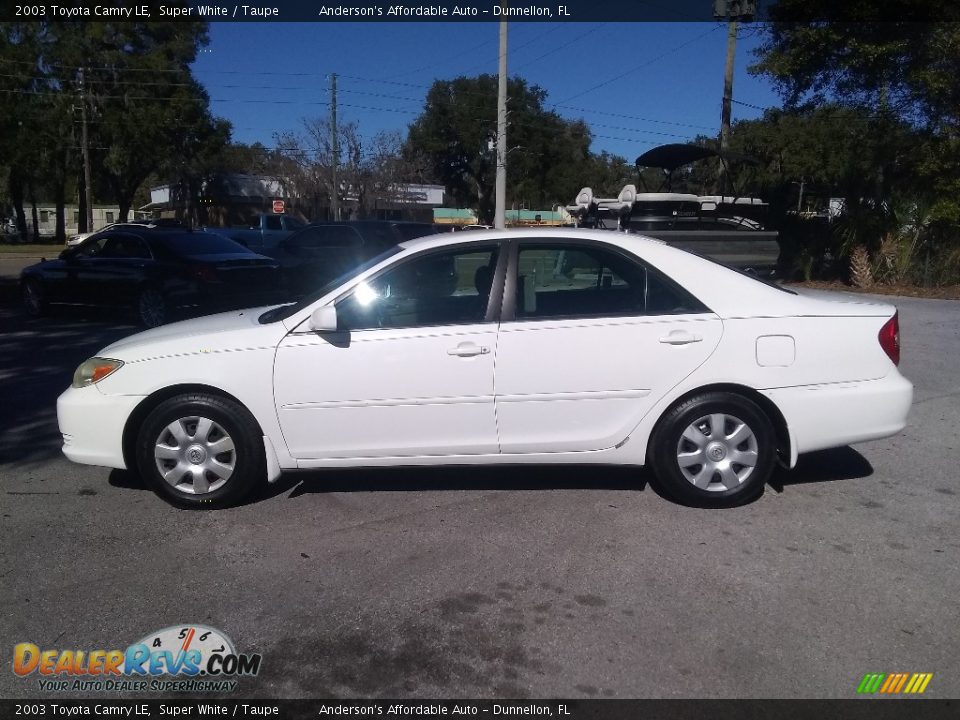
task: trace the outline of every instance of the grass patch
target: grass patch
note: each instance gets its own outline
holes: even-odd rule
[[[55,255],[65,248],[64,243],[55,242],[38,244],[32,243],[0,243],[0,255],[9,254],[32,254]]]

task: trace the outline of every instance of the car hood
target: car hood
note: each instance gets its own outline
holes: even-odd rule
[[[173,355],[188,355],[276,345],[286,331],[282,324],[262,325],[257,321],[260,315],[275,305],[226,312],[179,322],[140,332],[120,340],[102,349],[97,355],[132,362]]]

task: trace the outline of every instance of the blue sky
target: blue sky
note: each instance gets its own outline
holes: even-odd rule
[[[357,122],[366,140],[381,130],[404,130],[421,110],[426,90],[435,79],[497,72],[498,23],[211,23],[210,44],[194,64],[196,76],[208,88],[214,113],[234,123],[234,140],[272,145],[274,133],[299,129],[303,118],[329,114],[329,73],[338,73],[338,118]],[[545,88],[550,104],[564,117],[585,119],[595,134],[593,150],[617,153],[631,161],[653,145],[687,140],[698,133],[714,135],[718,133],[727,27],[711,23],[518,23],[509,25],[509,71]],[[780,104],[772,86],[763,78],[751,77],[747,71],[760,28],[742,26],[737,49],[734,99],[746,104],[734,104],[733,120],[757,117],[762,112],[748,105],[766,107]]]

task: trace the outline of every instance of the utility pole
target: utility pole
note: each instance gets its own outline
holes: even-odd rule
[[[84,176],[85,221],[86,225],[82,232],[93,232],[92,184],[92,175],[90,162],[87,113],[87,98],[84,73],[82,66],[78,71],[81,94],[81,146]]]
[[[740,20],[751,21],[756,11],[756,0],[714,0],[714,17],[719,20],[727,19],[728,31],[721,115],[719,186],[720,194],[724,195],[726,183],[726,157],[729,146],[732,105],[732,93],[738,25]]]
[[[331,76],[331,123],[332,145],[332,176],[331,207],[332,219],[336,221],[340,220],[339,195],[338,170],[339,160],[339,149],[337,125],[337,76],[335,72]]]
[[[738,22],[734,19],[730,19],[728,23],[728,32],[722,104],[720,145],[721,154],[728,150],[732,107],[732,93]]]
[[[499,31],[499,64],[498,87],[498,112],[496,154],[495,207],[494,227],[498,229],[505,229],[506,195],[507,143],[507,20],[501,20]],[[505,0],[503,0],[501,7],[505,7]]]

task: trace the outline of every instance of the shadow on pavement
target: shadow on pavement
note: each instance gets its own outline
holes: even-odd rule
[[[30,318],[9,302],[9,281],[5,281],[0,289],[4,302],[0,309],[0,465],[14,465],[45,460],[59,455],[61,442],[56,419],[56,399],[70,384],[73,372],[79,364],[105,346],[138,330],[136,326],[118,323],[115,319],[89,312],[81,313],[70,310],[57,312],[49,317]]]
[[[801,455],[795,468],[790,470],[778,466],[768,483],[776,492],[782,493],[787,486],[857,479],[873,475],[873,467],[862,454],[851,446],[837,448],[813,452]]]
[[[648,488],[667,502],[676,502],[661,488],[647,468],[597,465],[567,466],[517,465],[513,466],[470,466],[332,469],[285,472],[275,484],[262,483],[241,505],[248,505],[286,494],[289,500],[312,494],[389,491],[400,492],[475,490],[627,490],[642,491]],[[839,481],[867,477],[873,473],[872,466],[858,451],[848,447],[821,451],[802,456],[794,470],[777,469],[768,483],[778,494],[791,485]],[[109,477],[111,486],[132,490],[152,490],[137,474],[128,471],[112,470]]]

